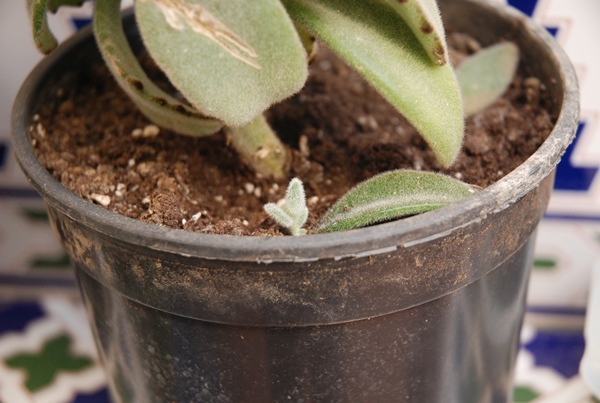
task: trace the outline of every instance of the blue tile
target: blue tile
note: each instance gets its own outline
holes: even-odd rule
[[[532,17],[538,4],[539,0],[508,0],[507,3],[511,6],[519,10],[530,17]],[[559,29],[558,27],[545,27],[552,36],[556,37]]]
[[[579,370],[579,366],[584,350],[585,343],[583,333],[578,331],[538,330],[534,338],[528,343],[524,347],[531,352],[534,356],[536,366],[542,366],[551,367],[565,377],[569,378],[577,374]]]
[[[558,33],[559,29],[559,27],[545,27],[548,32],[554,37],[556,37]]]
[[[74,403],[109,403],[111,402],[108,391],[105,387],[96,392],[89,394],[78,394],[73,402]]]
[[[557,168],[554,189],[585,192],[590,189],[595,177],[598,172],[598,167],[578,167],[573,165],[571,159],[574,150],[577,145],[582,133],[586,126],[586,122],[580,122],[577,131],[575,139],[572,144],[568,147]]]
[[[508,0],[509,5],[518,9],[525,14],[531,17],[533,14],[538,2],[538,0]]]
[[[29,323],[44,316],[44,312],[39,304],[34,302],[18,302],[20,303],[0,304],[0,336],[10,332],[22,332]]]
[[[74,26],[78,31],[88,25],[91,21],[91,19],[89,18],[73,18],[71,19]]]

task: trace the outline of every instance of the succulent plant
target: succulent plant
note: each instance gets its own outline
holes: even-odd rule
[[[94,33],[103,58],[119,84],[143,113],[156,124],[185,135],[206,136],[224,129],[243,161],[263,176],[279,179],[286,178],[289,153],[262,115],[272,105],[298,92],[304,86],[308,73],[308,59],[315,49],[315,36],[361,74],[393,105],[400,111],[425,139],[442,165],[448,167],[455,161],[463,141],[465,108],[468,113],[492,101],[503,92],[510,81],[518,59],[517,47],[505,44],[463,63],[464,67],[456,73],[450,64],[442,21],[436,0],[136,0],[134,8],[137,24],[147,51],[185,100],[165,92],[149,79],[128,44],[120,18],[120,0],[95,0],[93,20]],[[64,5],[81,5],[86,0],[27,0],[36,44],[41,51],[48,53],[57,45],[48,27],[46,15]],[[434,176],[408,171],[398,176],[414,176],[421,182]],[[360,186],[377,188],[382,175]],[[446,187],[445,181],[434,177],[428,185]],[[278,210],[268,207],[280,222],[285,220]],[[292,233],[303,233],[294,221]],[[396,186],[404,186],[405,182],[399,181]]]
[[[269,203],[264,206],[265,211],[280,225],[288,229],[292,235],[304,235],[307,231],[302,228],[308,217],[309,212],[306,203],[305,191],[302,182],[297,178],[293,178],[290,182],[287,188],[285,198],[282,200],[281,205],[273,203]]]

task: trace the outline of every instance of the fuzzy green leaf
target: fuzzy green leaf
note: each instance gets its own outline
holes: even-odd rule
[[[308,74],[306,54],[295,29],[285,10],[278,0],[138,0],[135,5],[136,15],[141,34],[151,55],[173,84],[202,113],[216,118],[231,126],[238,126],[248,123],[271,105],[294,94],[303,86]]]
[[[285,198],[286,202],[282,207],[284,211],[294,217],[294,222],[300,227],[306,222],[308,215],[308,209],[306,205],[306,199],[303,184],[298,178],[293,178],[290,182],[286,191]]]
[[[264,209],[271,218],[279,225],[283,227],[291,230],[294,225],[294,219],[287,213],[278,205],[274,203],[268,203],[264,205]]]
[[[33,33],[34,42],[39,51],[45,54],[49,53],[57,47],[57,40],[50,30],[47,20],[47,13],[46,0],[27,0],[27,7]]]
[[[505,42],[494,45],[484,49],[465,59],[455,71],[459,82],[463,98],[465,115],[469,116],[484,109],[493,103],[506,91],[512,80],[519,62],[519,51],[517,46],[510,42]]]
[[[445,33],[440,14],[439,9],[435,0],[414,0],[408,1],[386,0],[389,5],[400,14],[426,51],[431,60],[438,65],[444,65],[448,60],[447,46],[445,39]]]
[[[302,227],[305,223],[308,217],[308,209],[306,205],[305,191],[302,182],[297,178],[293,178],[290,182],[286,191],[284,202],[281,206],[274,203],[267,203],[264,208],[271,218],[280,225],[290,230],[291,235],[303,235],[307,232]]]
[[[326,214],[323,218],[319,228],[319,232],[330,232],[346,230],[367,226],[376,223],[388,221],[433,210],[455,202],[476,192],[471,186],[453,178],[443,175],[430,172],[407,170],[397,170],[383,173],[373,177],[352,189],[335,204]]]
[[[464,123],[460,91],[453,71],[448,62],[443,67],[433,63],[405,21],[387,3],[380,1],[366,2],[361,0],[282,0],[292,17],[327,44],[373,84],[376,89],[410,121],[429,144],[442,164],[448,166],[452,164],[461,148],[464,131]]]
[[[160,126],[180,133],[195,136],[200,136],[213,134],[223,126],[219,121],[207,118],[163,91],[150,80],[142,69],[130,48],[124,33],[120,16],[120,0],[97,0],[93,18],[94,32],[99,48],[106,63],[116,80],[123,89],[146,116]]]

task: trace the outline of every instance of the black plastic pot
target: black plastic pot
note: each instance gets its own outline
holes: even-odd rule
[[[558,119],[550,136],[532,157],[500,181],[458,204],[408,219],[344,233],[298,237],[256,238],[196,234],[155,226],[119,216],[83,200],[55,181],[36,159],[27,130],[39,102],[74,75],[71,68],[99,59],[89,30],[74,37],[36,68],[19,93],[13,112],[14,147],[23,170],[47,202],[51,219],[75,266],[100,353],[108,374],[111,392],[118,401],[151,402],[494,402],[509,401],[537,224],[544,213],[552,188],[554,169],[573,136],[578,122],[578,90],[573,67],[549,35],[517,12],[489,4],[468,0],[455,0],[442,3],[444,19],[449,26],[473,35],[486,45],[500,37],[515,41],[523,52],[521,70],[540,78],[549,91],[548,103]]]

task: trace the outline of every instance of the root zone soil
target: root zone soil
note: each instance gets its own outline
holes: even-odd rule
[[[156,127],[140,114],[103,67],[99,67],[82,79],[81,85],[58,89],[51,100],[40,106],[31,128],[32,140],[40,162],[64,185],[82,197],[122,215],[159,225],[206,233],[265,236],[286,234],[263,211],[262,206],[268,202],[276,202],[283,197],[288,181],[275,182],[258,176],[242,164],[223,133],[203,138],[181,136]],[[404,168],[438,171],[485,188],[511,171],[528,158],[541,144],[552,129],[555,117],[550,116],[544,107],[545,87],[537,78],[516,76],[506,94],[489,108],[467,119],[465,142],[457,162],[449,169],[442,169],[426,144],[407,121],[355,72],[343,64],[327,50],[322,50],[312,65],[309,81],[302,92],[269,110],[266,116],[277,133],[289,147],[292,161],[288,178],[299,177],[305,184],[310,214],[307,226],[309,233],[315,228],[320,216],[353,185],[382,171]],[[449,38],[454,66],[466,55],[480,47],[473,39],[452,33]]]

